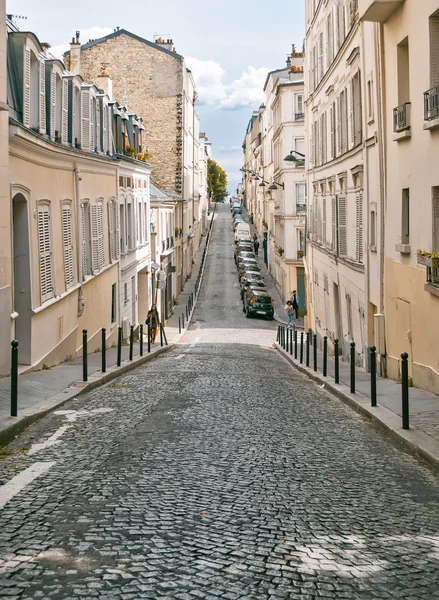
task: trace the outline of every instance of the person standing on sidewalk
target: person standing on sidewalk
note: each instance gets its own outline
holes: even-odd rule
[[[153,304],[147,316],[145,323],[150,326],[150,337],[151,343],[155,343],[156,336],[158,327],[159,327],[160,321],[157,309],[155,304]]]
[[[258,256],[259,246],[260,245],[258,240],[257,237],[254,236],[253,243],[255,255]]]
[[[293,317],[294,313],[294,309],[291,300],[288,300],[285,306],[286,316],[287,314],[288,327],[291,327]]]
[[[300,319],[299,318],[298,309],[299,311],[299,298],[298,298],[296,290],[294,290],[290,299],[291,305],[292,303],[293,310],[295,314],[296,320]]]

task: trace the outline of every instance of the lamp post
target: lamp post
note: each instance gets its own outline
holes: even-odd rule
[[[304,161],[305,157],[305,155],[295,150],[291,150],[289,154],[284,158],[284,161],[291,162],[300,162]],[[296,158],[295,154],[297,154],[300,158]]]

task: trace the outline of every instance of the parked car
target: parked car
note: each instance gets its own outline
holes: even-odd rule
[[[243,245],[236,248],[235,249],[234,256],[235,262],[237,265],[238,258],[242,256],[243,257],[246,255],[243,253],[252,253],[253,257],[255,257],[256,259],[253,248],[249,245]]]
[[[251,291],[255,290],[260,291],[267,291],[267,289],[264,281],[260,279],[251,279],[246,277],[241,279],[241,300],[244,301],[244,294],[250,290]]]
[[[253,256],[244,257],[238,256],[237,261],[238,270],[240,270],[243,265],[249,266],[253,265],[257,267],[258,267],[258,262],[254,254],[253,255]]]
[[[238,276],[240,282],[242,278],[243,277],[247,277],[246,273],[251,272],[261,272],[259,265],[255,264],[253,262],[251,263],[244,263],[239,266],[238,267]]]
[[[274,318],[274,301],[268,293],[264,291],[252,290],[248,290],[246,294],[244,294],[244,311],[247,318],[254,316],[263,316],[271,320]]]

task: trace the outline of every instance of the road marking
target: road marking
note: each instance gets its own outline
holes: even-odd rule
[[[45,441],[43,442],[33,444],[27,453],[28,455],[32,455],[39,451],[55,445],[59,443],[59,438],[72,426],[68,425],[64,425],[59,428],[56,432]]]
[[[177,360],[181,359],[185,356],[182,354],[181,354],[177,356],[176,355],[175,360]]]
[[[88,411],[84,410],[79,411],[71,410],[65,410],[55,411],[54,414],[57,415],[65,416],[68,422],[74,422],[80,417],[93,416],[93,414],[102,414],[114,411],[116,409],[110,408],[99,408]]]
[[[55,460],[50,462],[37,462],[14,477],[7,483],[0,487],[0,509],[4,507],[13,497],[22,491],[25,487],[31,483],[38,477],[50,469],[55,464]]]

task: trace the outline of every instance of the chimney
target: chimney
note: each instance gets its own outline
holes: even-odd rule
[[[156,44],[172,52],[176,52],[174,44],[172,39],[166,39],[159,37],[155,39]]]
[[[41,45],[43,52],[46,57],[48,57],[49,53],[49,50],[51,46],[49,43],[43,42],[42,41]]]
[[[96,84],[98,88],[104,91],[108,95],[111,100],[112,98],[112,80],[107,71],[107,67],[109,63],[102,63],[100,75],[97,78]]]
[[[76,37],[71,39],[70,48],[70,67],[69,69],[71,73],[80,74],[80,53],[81,45],[79,40],[80,32],[76,30]]]

